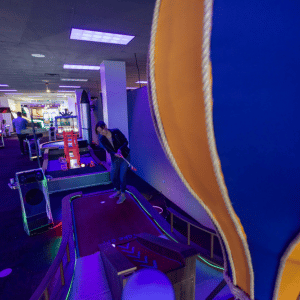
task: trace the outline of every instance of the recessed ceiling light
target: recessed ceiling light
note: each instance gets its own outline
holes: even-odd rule
[[[31,56],[41,58],[45,57],[45,55],[41,54],[31,54]]]
[[[61,78],[61,81],[82,81],[86,82],[89,80],[87,79],[77,79],[65,78]]]
[[[18,90],[0,90],[0,92],[16,92]]]
[[[147,84],[149,82],[145,81],[138,81],[135,83]]]
[[[100,66],[96,66],[84,65],[74,65],[64,64],[63,68],[66,69],[75,69],[90,70],[100,70]]]
[[[8,87],[10,85],[4,84],[0,84],[0,87]]]
[[[70,36],[70,39],[81,40],[97,42],[108,43],[127,45],[135,36],[126,35],[120,34],[108,33],[96,31],[92,31],[79,29],[72,28]]]
[[[61,88],[79,88],[82,86],[58,86]]]

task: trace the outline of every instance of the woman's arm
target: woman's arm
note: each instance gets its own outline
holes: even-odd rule
[[[118,140],[118,142],[122,145],[118,148],[122,150],[122,148],[127,146],[128,145],[128,141],[127,139],[122,132],[118,129],[117,130],[116,134],[117,133],[116,137]]]

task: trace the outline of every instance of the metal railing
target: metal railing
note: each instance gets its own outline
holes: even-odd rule
[[[75,246],[73,238],[72,219],[71,209],[70,205],[70,201],[76,197],[81,196],[81,193],[74,193],[64,198],[62,204],[62,239],[59,250],[54,260],[47,273],[40,284],[31,297],[30,300],[36,300],[43,299],[48,300],[53,299],[57,300],[61,298],[65,299],[68,293],[72,280],[74,272],[75,260]]]
[[[214,256],[214,236],[217,236],[216,232],[207,228],[202,227],[192,220],[182,215],[170,207],[166,209],[169,211],[171,220],[170,222],[171,224],[171,231],[173,234],[174,224],[174,215],[178,218],[187,223],[187,244],[190,245],[191,239],[191,232],[190,234],[191,225],[196,228],[200,229],[202,231],[210,234],[210,258],[212,259]]]

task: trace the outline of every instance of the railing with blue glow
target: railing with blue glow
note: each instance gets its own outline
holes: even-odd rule
[[[195,222],[193,220],[186,217],[182,215],[173,209],[169,207],[167,209],[170,213],[170,217],[171,221],[170,222],[171,228],[171,232],[173,232],[174,226],[174,215],[178,218],[187,223],[187,244],[190,245],[191,238],[189,237],[191,236],[190,229],[191,225],[199,229],[204,232],[209,233],[211,238],[210,241],[210,258],[212,259],[214,256],[214,236],[218,237],[216,233],[212,230],[208,228],[205,228],[200,226]]]

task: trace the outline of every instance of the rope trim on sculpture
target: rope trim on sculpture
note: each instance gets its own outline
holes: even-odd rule
[[[159,132],[159,139],[162,143],[162,147],[174,168],[182,181],[185,185],[189,191],[200,203],[206,211],[214,223],[221,235],[223,240],[226,245],[227,251],[231,264],[233,267],[233,276],[235,279],[235,270],[231,252],[226,238],[220,226],[208,207],[206,205],[194,191],[184,177],[179,168],[172,154],[167,141],[164,131],[158,108],[157,99],[154,69],[155,62],[154,61],[155,42],[160,4],[161,4],[161,0],[157,0],[154,11],[154,15],[152,25],[150,47],[150,81],[153,107]]]
[[[220,244],[222,251],[224,263],[224,269],[223,273],[224,279],[230,289],[236,300],[237,299],[244,300],[248,300],[250,299],[248,295],[242,290],[238,287],[234,285],[232,280],[230,276],[227,274],[229,273],[228,260],[225,249],[224,243],[222,239],[220,239]],[[220,234],[217,229],[216,232],[218,237],[218,239]]]
[[[242,300],[250,300],[249,295],[246,293],[240,288],[233,284],[233,283],[229,275],[225,272],[223,272],[224,279],[226,282],[232,294],[233,294],[235,299]]]
[[[155,130],[158,138],[163,150],[167,157],[167,154],[164,148],[164,147],[161,135],[160,134],[158,126],[158,122],[155,113],[153,103],[151,100],[152,98],[151,84],[150,71],[150,50],[149,48],[149,53],[147,59],[147,72],[148,88],[148,92],[149,106],[151,115],[154,125]]]
[[[202,74],[204,90],[204,96],[206,120],[206,125],[209,148],[216,178],[227,209],[232,219],[243,244],[245,253],[247,260],[250,273],[250,295],[251,299],[254,299],[254,275],[251,257],[247,241],[241,228],[241,226],[237,220],[229,197],[228,192],[222,173],[220,161],[218,156],[214,134],[212,115],[212,89],[210,79],[210,49],[211,39],[212,17],[212,10],[213,0],[204,0],[204,18],[202,54]],[[233,282],[236,286],[236,279],[234,275]],[[244,299],[248,299],[248,295],[247,298],[241,298]],[[246,295],[244,291],[242,292]]]
[[[236,283],[236,277],[234,265],[229,245],[225,235],[217,221],[210,210],[198,195],[194,191],[184,177],[179,168],[172,154],[167,141],[160,116],[157,101],[157,97],[156,90],[154,64],[155,40],[157,29],[158,18],[161,0],[157,0],[155,6],[151,32],[150,51],[150,85],[152,98],[149,100],[152,101],[152,108],[150,105],[150,109],[154,108],[153,109],[156,117],[154,120],[158,128],[155,129],[159,131],[158,136],[164,150],[169,160],[179,176],[182,181],[191,194],[196,198],[206,211],[212,220],[214,224],[218,230],[226,246],[227,251],[232,268],[233,278]],[[212,8],[211,1],[209,1],[209,9],[205,11],[210,14],[212,13]],[[205,24],[210,32],[211,24]],[[210,23],[212,18],[209,18]],[[209,97],[211,94],[209,91]]]
[[[273,297],[274,300],[278,299],[278,295],[282,278],[283,273],[286,262],[296,246],[297,246],[298,243],[300,243],[300,233],[298,233],[297,237],[292,241],[286,250],[284,254],[280,260],[280,263],[277,277],[276,281],[275,286]]]

